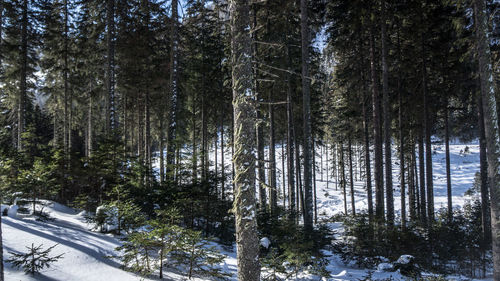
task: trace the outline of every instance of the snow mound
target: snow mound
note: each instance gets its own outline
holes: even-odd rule
[[[17,211],[18,213],[19,206],[15,205],[11,205],[8,210],[8,216],[13,218],[17,218]]]
[[[412,255],[403,255],[401,256],[400,256],[396,262],[397,263],[403,265],[409,264],[413,262],[414,258]]]
[[[260,239],[260,245],[265,248],[268,249],[271,243],[269,239],[266,237],[262,237],[264,238]]]
[[[394,268],[392,264],[388,263],[380,263],[377,267],[377,271],[380,272],[386,272],[393,271]]]

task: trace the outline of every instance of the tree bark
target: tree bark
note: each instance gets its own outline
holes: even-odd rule
[[[373,28],[373,22],[370,31],[370,58],[371,70],[372,92],[373,120],[374,139],[375,161],[375,166],[374,173],[376,198],[375,218],[378,224],[382,224],[384,221],[384,215],[385,211],[384,202],[383,167],[382,152],[382,143],[381,120],[380,97],[378,87],[378,77],[376,69],[375,48],[375,42]]]
[[[3,252],[3,245],[2,224],[2,215],[3,215],[0,211],[0,281],[4,281],[4,271]],[[3,19],[4,1],[0,0],[0,50],[2,50],[3,42],[2,31],[3,33]],[[0,196],[0,203],[3,202],[3,196]],[[0,58],[0,69],[2,65],[1,55]]]
[[[427,225],[427,208],[426,201],[425,178],[425,168],[424,151],[423,130],[423,126],[421,126],[420,129],[418,140],[419,156],[418,155],[419,160],[420,190],[420,217],[423,225]]]
[[[382,21],[381,25],[382,57],[383,97],[383,112],[382,110],[384,128],[385,152],[385,173],[386,195],[387,223],[390,225],[394,225],[394,199],[393,194],[392,171],[392,161],[391,148],[392,144],[391,139],[391,108],[389,98],[388,72],[387,57],[387,51],[386,18],[386,1],[382,0]]]
[[[22,10],[22,19],[21,42],[21,64],[20,91],[18,100],[17,117],[17,147],[19,152],[23,149],[22,142],[22,135],[24,131],[25,119],[25,101],[27,93],[27,78],[28,56],[28,35],[27,31],[28,25],[28,0],[24,0]]]
[[[312,146],[311,119],[310,96],[309,65],[309,38],[308,15],[308,0],[301,0],[300,4],[301,12],[301,37],[302,71],[303,112],[303,129],[304,139],[303,141],[304,173],[304,225],[307,232],[311,231],[313,226],[312,176],[312,156],[311,158]]]
[[[251,51],[250,24],[249,5],[248,0],[230,0],[232,44],[232,74],[234,117],[234,160],[236,176],[234,180],[236,187],[234,201],[234,209],[236,224],[236,240],[237,250],[238,280],[245,281],[260,281],[259,246],[259,241],[257,231],[255,197],[255,148],[256,144],[254,127],[256,119],[255,95],[252,91],[252,74]]]
[[[312,178],[313,186],[313,195],[314,213],[314,223],[317,224],[318,217],[317,210],[317,194],[316,175],[316,147],[314,137],[312,140],[312,166],[313,164],[312,170],[313,175],[312,173],[313,180]]]
[[[500,153],[498,122],[498,117],[494,90],[492,85],[493,77],[487,30],[486,4],[484,0],[474,0],[474,10],[476,26],[476,38],[477,42],[476,46],[477,56],[479,63],[479,72],[482,102],[484,114],[484,122],[488,167],[488,179],[490,194],[491,214],[493,262],[493,280],[500,280],[500,169],[499,161]]]
[[[107,39],[107,64],[106,75],[107,79],[106,81],[107,93],[106,116],[106,134],[109,136],[115,128],[115,68],[115,63],[114,59],[115,53],[114,37],[115,31],[115,19],[114,21],[115,13],[115,0],[107,0]]]
[[[407,165],[408,169],[408,177],[409,199],[409,218],[411,222],[415,221],[416,217],[416,199],[415,201],[416,195],[415,175],[414,171],[415,171],[414,163],[415,153],[415,148],[414,143],[411,143],[411,147],[410,147],[408,163]]]
[[[344,212],[347,217],[348,213],[347,201],[346,186],[346,181],[345,170],[344,151],[343,142],[340,142],[338,148],[340,155],[339,159],[339,163],[341,175],[340,174],[341,179],[340,181],[343,194],[344,208]]]
[[[168,105],[169,109],[168,114],[167,148],[166,163],[167,161],[167,170],[166,175],[168,180],[172,180],[172,167],[175,163],[175,147],[177,120],[177,110],[178,88],[177,82],[178,76],[178,34],[177,30],[178,14],[178,0],[172,0],[171,5],[171,29],[170,36],[171,34],[170,45],[170,66],[169,89],[169,96]]]
[[[68,84],[68,5],[67,0],[64,0],[64,20],[65,24],[64,29],[64,51],[63,55],[64,61],[63,73],[64,89],[64,97],[63,95],[64,103],[64,115],[63,128],[64,126],[63,133],[63,147],[65,159],[66,161],[69,160],[69,151],[68,147],[69,143],[68,137],[69,139],[68,104],[68,89],[69,91]]]
[[[294,170],[295,172],[294,163],[294,146],[293,137],[294,133],[293,128],[293,108],[291,94],[292,94],[291,75],[287,72],[287,163],[288,179],[288,183],[289,203],[288,201],[289,208],[293,217],[296,210],[295,197],[295,179]],[[287,54],[289,62],[288,67],[290,71],[290,59],[288,50],[287,46]]]
[[[256,126],[257,148],[257,164],[258,176],[259,204],[259,208],[261,212],[265,212],[267,200],[265,184],[266,180],[265,178],[264,153],[264,135],[262,123],[262,116],[260,103],[257,104],[257,121]],[[257,22],[257,5],[254,2],[252,10],[253,11],[252,16],[253,20],[252,27],[252,40],[253,38],[252,51],[254,60],[257,60],[258,56],[258,47],[256,42],[258,41]],[[253,70],[253,74],[255,79],[253,81],[253,89],[259,103],[261,100],[260,86],[258,82],[258,78],[257,65],[254,65]]]
[[[353,171],[352,151],[352,146],[351,137],[350,135],[348,139],[349,158],[349,162],[350,178],[350,187],[351,203],[351,207],[353,216],[355,216],[356,215],[355,204],[354,188]]]
[[[224,109],[222,109],[221,116],[221,131],[220,129],[221,139],[220,149],[221,157],[221,180],[222,178],[221,185],[221,199],[225,201],[225,170],[224,151]]]
[[[397,81],[398,99],[399,107],[398,114],[400,151],[400,171],[401,205],[401,222],[402,230],[405,231],[406,229],[406,212],[405,175],[405,148],[404,143],[405,139],[403,133],[403,103],[401,81],[402,83],[401,72],[402,74],[401,65],[402,60],[401,55],[401,47],[400,40],[399,27],[398,25],[397,38],[397,48],[399,64],[398,65],[398,76]],[[413,199],[410,186],[409,189],[410,205],[412,197]]]
[[[368,203],[368,208],[369,222],[373,224],[373,213],[374,215],[373,204],[372,180],[371,171],[370,148],[369,122],[368,105],[369,103],[368,82],[365,76],[364,66],[361,72],[362,79],[363,95],[362,101],[363,123],[364,147],[365,156],[366,184],[367,199]],[[365,66],[364,62],[363,51],[360,45],[361,65]]]
[[[431,139],[431,132],[432,126],[430,120],[429,100],[427,88],[427,62],[426,64],[427,56],[426,58],[425,39],[424,34],[422,34],[422,75],[423,107],[424,109],[422,118],[424,126],[425,134],[425,156],[426,170],[427,212],[428,225],[430,226],[434,221],[434,209],[433,186],[432,154]]]
[[[274,107],[272,104],[272,97],[270,92],[269,99],[270,103],[269,108],[269,122],[270,126],[269,139],[269,172],[270,199],[271,214],[275,214],[277,206],[277,197],[278,199],[277,193],[276,170],[276,155],[275,148],[276,144],[275,135],[275,126]]]
[[[481,217],[482,223],[483,237],[485,241],[489,241],[491,237],[491,214],[489,211],[489,201],[488,178],[488,168],[487,155],[486,140],[484,122],[484,112],[482,103],[482,99],[481,95],[478,95],[478,112],[479,134],[480,160],[480,176],[481,206]]]
[[[445,123],[445,144],[446,164],[446,168],[447,190],[447,212],[448,218],[451,222],[451,220],[453,216],[452,197],[451,173],[450,164],[450,157],[449,136],[449,122],[448,118],[449,114],[448,106],[446,103],[444,123]]]

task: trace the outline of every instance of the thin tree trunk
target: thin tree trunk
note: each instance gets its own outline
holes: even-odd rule
[[[66,161],[69,160],[69,148],[68,150],[69,143],[69,139],[68,141],[69,136],[68,111],[68,89],[69,91],[68,84],[68,5],[67,0],[64,0],[64,20],[65,24],[64,31],[64,51],[63,55],[64,61],[63,73],[64,89],[64,119],[63,123],[64,128],[63,133],[64,134],[63,139],[63,147],[65,159]]]
[[[424,156],[423,125],[420,129],[418,140],[419,156],[419,164],[420,186],[420,215],[423,226],[427,224],[427,209],[426,200],[425,177],[425,167]]]
[[[115,16],[115,0],[107,0],[107,42],[107,64],[106,75],[107,79],[106,82],[107,92],[106,117],[106,134],[110,135],[115,128],[115,118],[114,114],[115,106],[114,104],[115,100],[115,80],[114,73],[115,75],[114,64],[115,48],[114,44],[115,22],[114,18]]]
[[[308,0],[301,0],[300,4],[301,14],[301,37],[302,71],[303,112],[303,123],[304,121],[303,129],[304,143],[303,147],[304,167],[304,203],[303,201],[304,209],[304,225],[306,229],[306,232],[312,230],[313,224],[313,209],[312,186],[312,143],[311,120],[310,95],[309,66],[309,38],[308,15]]]
[[[429,99],[427,89],[427,68],[426,64],[427,56],[426,58],[425,39],[422,33],[422,63],[423,103],[424,107],[422,119],[423,121],[425,133],[425,144],[426,176],[427,198],[427,209],[428,225],[430,226],[434,221],[434,209],[433,186],[432,156],[431,137],[431,132],[432,126],[430,120]]]
[[[178,84],[177,86],[178,72],[178,34],[177,30],[178,18],[178,0],[171,0],[171,17],[170,48],[171,48],[169,61],[170,60],[169,94],[168,107],[169,107],[168,114],[167,148],[167,153],[166,158],[167,166],[166,173],[168,181],[172,180],[173,173],[172,169],[175,162],[176,134],[177,120]]]
[[[220,149],[221,157],[221,180],[222,178],[221,187],[221,199],[225,201],[225,174],[224,147],[224,109],[222,109],[221,116],[221,131],[220,129],[221,139]]]
[[[195,93],[193,98],[192,127],[192,177],[193,177],[191,182],[196,183],[198,176],[197,171],[198,167],[197,163],[198,161],[197,157],[198,153],[197,153],[196,132],[196,95]],[[168,168],[167,171],[168,173]]]
[[[93,104],[92,91],[89,91],[88,97],[89,101],[88,106],[88,117],[87,115],[88,121],[87,119],[88,125],[87,144],[87,157],[91,157],[92,156],[93,146],[93,117],[92,119],[93,111]]]
[[[369,220],[370,224],[373,223],[373,216],[374,212],[373,207],[373,200],[371,168],[370,152],[370,148],[369,121],[369,116],[368,111],[369,97],[367,81],[364,70],[361,71],[362,78],[363,96],[362,100],[363,124],[364,145],[365,157],[365,169],[366,187],[368,206],[368,210]],[[363,66],[364,64],[363,50],[360,51],[362,64]]]
[[[278,198],[277,194],[276,171],[276,155],[275,148],[276,144],[275,137],[275,128],[274,107],[272,104],[272,97],[270,92],[269,97],[270,104],[269,107],[269,122],[270,126],[269,137],[269,161],[270,165],[269,174],[270,198],[271,214],[275,214],[277,206],[277,198]]]
[[[3,244],[2,223],[2,215],[3,215],[0,211],[0,281],[4,281],[4,272],[3,253]],[[2,49],[3,41],[2,35],[3,29],[3,19],[4,1],[0,0],[0,49]],[[3,196],[0,196],[0,203],[3,202]],[[0,56],[0,69],[2,65],[2,61]]]
[[[145,165],[148,169],[146,176],[146,186],[150,188],[150,171],[149,169],[151,165],[151,149],[150,144],[151,140],[150,125],[150,97],[149,92],[146,88],[145,100],[144,105],[144,131],[145,129],[144,136],[144,163]]]
[[[165,179],[164,160],[164,134],[163,136],[164,124],[163,126],[164,121],[163,116],[159,118],[159,158],[160,164],[159,162],[160,174],[160,183],[163,184]]]
[[[22,17],[21,44],[21,65],[20,90],[18,102],[17,117],[17,147],[19,152],[23,149],[22,140],[22,135],[24,131],[25,119],[25,101],[27,93],[27,87],[28,47],[28,35],[27,31],[28,25],[28,0],[23,0]]]
[[[343,194],[344,206],[344,212],[347,217],[348,213],[347,201],[346,186],[345,168],[344,155],[344,151],[343,142],[340,142],[339,145],[338,149],[340,152],[340,161],[339,163],[341,175],[341,185]]]
[[[446,168],[447,190],[447,205],[448,209],[447,211],[448,215],[448,219],[451,221],[453,215],[452,200],[452,190],[451,179],[450,158],[449,137],[449,125],[448,116],[449,114],[448,109],[448,105],[446,105],[445,112],[445,118],[444,122],[445,124],[445,146],[446,164]]]
[[[350,187],[351,203],[352,213],[354,216],[356,215],[355,204],[354,188],[353,171],[352,151],[351,136],[349,136],[348,140],[349,160],[350,180]]]
[[[401,90],[400,83],[400,77],[398,80],[399,111],[398,114],[399,123],[400,151],[400,174],[401,196],[401,222],[402,230],[405,231],[406,229],[406,195],[405,184],[406,186],[405,179],[405,160],[404,162],[405,150],[404,143],[405,139],[403,133],[403,103]],[[409,195],[410,206],[413,196],[412,198],[411,189]],[[410,208],[411,210],[411,205]]]
[[[294,170],[295,172],[294,163],[294,145],[293,138],[294,134],[293,127],[293,108],[291,94],[292,90],[291,81],[292,78],[290,74],[287,74],[287,124],[288,122],[287,131],[287,163],[288,179],[289,207],[293,217],[296,211],[295,196],[295,178]],[[287,47],[287,56],[289,56],[288,49]]]
[[[234,160],[236,175],[235,181],[236,189],[234,201],[234,206],[236,225],[237,262],[238,266],[238,280],[245,281],[260,281],[259,246],[259,241],[257,231],[255,197],[255,161],[254,152],[256,147],[255,132],[256,110],[254,101],[255,95],[252,91],[251,39],[249,32],[250,20],[248,0],[230,0],[232,36],[232,74],[234,117],[234,141],[235,151]]]
[[[415,148],[414,143],[411,143],[411,149],[409,152],[409,160],[407,165],[408,169],[408,175],[409,197],[409,209],[410,221],[415,221],[416,217],[416,207],[415,209],[416,204],[415,195],[416,197],[415,175],[414,159],[415,155]]]
[[[417,169],[416,150],[416,142],[417,140],[413,141],[412,150],[414,177],[415,188],[416,204],[416,213],[415,217],[420,219],[421,209],[421,202],[419,190],[420,190],[419,185],[419,174]]]
[[[297,211],[300,215],[301,211],[303,216],[304,209],[303,200],[304,199],[303,194],[302,173],[301,174],[300,152],[300,146],[298,143],[297,139],[296,134],[294,134],[293,139],[295,147],[295,168],[296,184],[296,201]],[[297,223],[298,221],[299,214],[297,217]],[[296,132],[295,130],[294,128],[294,132]]]
[[[202,106],[201,111],[202,132],[201,149],[201,170],[202,174],[201,177],[202,181],[205,181],[207,177],[208,172],[208,168],[207,161],[208,157],[207,144],[208,142],[207,137],[208,139],[207,132],[207,118],[205,100],[205,93],[202,93],[201,106]],[[201,83],[204,84],[204,82]]]
[[[313,170],[312,168],[313,175],[312,173],[313,179],[313,194],[314,214],[314,223],[317,224],[317,220],[318,216],[317,211],[317,194],[316,175],[316,147],[315,142],[313,137],[312,142],[312,160]]]
[[[489,208],[489,199],[488,176],[487,147],[486,146],[485,123],[484,122],[484,110],[482,102],[482,96],[478,94],[478,112],[479,134],[480,160],[480,179],[481,184],[480,188],[481,194],[481,218],[483,234],[484,241],[489,241],[491,238],[491,214]]]
[[[388,73],[387,56],[388,49],[387,51],[386,19],[386,1],[382,0],[382,21],[381,25],[382,57],[383,95],[383,112],[382,110],[384,128],[385,152],[385,173],[386,195],[387,221],[389,225],[394,225],[394,201],[393,192],[392,173],[391,130],[391,111],[389,97]]]
[[[382,224],[384,221],[385,206],[384,208],[384,193],[383,176],[382,143],[381,120],[380,97],[378,87],[378,81],[377,77],[375,53],[373,23],[370,32],[370,58],[371,70],[372,92],[373,120],[374,139],[375,161],[375,167],[374,172],[376,200],[375,215],[377,224]]]

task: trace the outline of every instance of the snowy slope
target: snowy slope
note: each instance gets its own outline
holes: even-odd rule
[[[70,208],[52,202],[49,207],[44,209],[56,220],[49,222],[39,222],[27,217],[23,218],[3,217],[2,225],[4,246],[4,255],[6,259],[10,256],[9,251],[24,252],[26,246],[43,244],[45,248],[59,243],[53,251],[53,255],[65,253],[64,258],[40,275],[33,277],[26,275],[20,270],[11,268],[10,264],[6,263],[6,280],[95,280],[116,281],[141,280],[141,277],[121,270],[117,261],[105,257],[118,254],[113,249],[120,245],[120,241],[115,237],[89,231],[83,217]],[[453,190],[453,200],[454,206],[461,206],[465,201],[464,192],[472,186],[474,175],[479,169],[479,150],[477,144],[469,145],[470,154],[459,153],[465,149],[465,145],[451,145],[451,166]],[[335,214],[343,212],[343,196],[340,190],[335,190],[335,183],[330,175],[327,189],[326,174],[321,182],[321,175],[320,158],[316,156],[317,168],[318,212],[321,218],[328,218]],[[434,149],[433,160],[436,209],[446,206],[446,185],[444,147],[436,145]],[[368,276],[369,271],[355,268],[342,262],[338,256],[331,254],[327,268],[333,277],[327,280],[362,280]],[[230,280],[236,280],[236,254],[234,250],[229,252],[221,248],[222,253],[228,256],[221,266],[233,276]],[[363,182],[359,177],[355,184],[357,209],[366,209],[367,205]],[[400,211],[399,174],[399,165],[395,156],[393,164],[396,212]],[[397,280],[404,280],[400,274],[374,271],[372,280],[390,278]],[[183,274],[167,270],[165,280],[184,280]],[[277,148],[278,186],[281,186],[281,148]],[[326,280],[303,272],[297,280]],[[228,152],[225,157],[226,169],[230,176],[230,161],[231,157]],[[333,223],[331,228],[340,228],[341,224]],[[324,164],[322,173],[326,173],[326,165]],[[350,211],[350,199],[348,195],[348,206]],[[211,153],[212,162],[215,156]]]
[[[49,222],[39,222],[31,218],[20,218],[2,217],[2,223],[4,254],[5,260],[11,256],[8,252],[26,252],[26,246],[43,244],[45,248],[58,244],[52,251],[52,255],[64,254],[64,258],[54,264],[39,275],[25,275],[22,270],[13,268],[9,263],[5,263],[5,274],[6,280],[60,280],[69,281],[73,280],[98,281],[102,280],[111,281],[141,280],[140,276],[127,272],[119,268],[120,264],[115,260],[106,257],[118,254],[113,250],[120,245],[120,241],[113,236],[89,231],[83,217],[70,208],[54,203],[50,203],[51,206],[44,209],[56,220]],[[229,258],[225,267],[226,271],[231,272],[236,270],[235,254]],[[174,272],[166,272],[165,280],[183,280],[182,275]]]

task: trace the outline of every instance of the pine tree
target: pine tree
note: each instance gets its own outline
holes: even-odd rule
[[[238,271],[238,279],[244,281],[260,280],[260,267],[258,258],[259,244],[257,233],[255,197],[255,161],[254,157],[255,147],[255,133],[254,129],[255,119],[255,96],[252,92],[252,80],[250,40],[250,25],[249,4],[247,0],[230,0],[232,35],[232,59],[233,69],[232,74],[234,117],[234,145],[235,181],[236,188],[234,202],[234,210],[236,222],[236,236]]]
[[[500,225],[499,221],[500,213],[500,177],[499,164],[498,160],[500,156],[499,133],[495,95],[492,83],[492,72],[490,54],[488,43],[487,20],[485,12],[486,6],[484,0],[475,0],[473,4],[474,6],[474,13],[476,33],[476,49],[479,66],[480,89],[484,114],[484,122],[486,141],[488,165],[488,180],[490,189],[492,221],[493,259],[494,279],[500,279]]]

